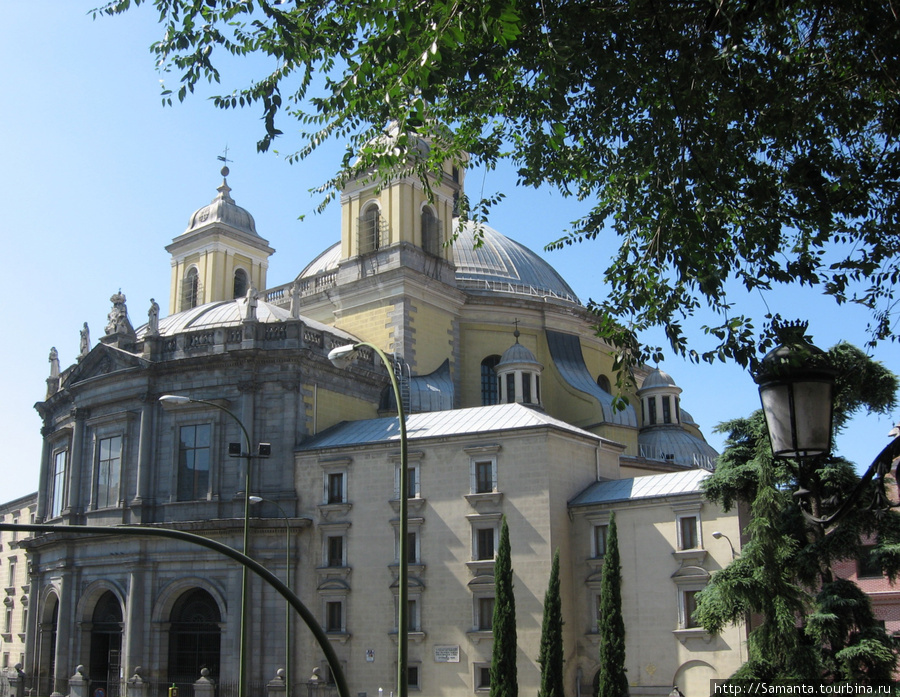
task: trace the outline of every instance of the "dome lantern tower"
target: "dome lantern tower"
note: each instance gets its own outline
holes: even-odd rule
[[[514,334],[516,340],[514,344],[503,353],[495,368],[498,381],[498,395],[500,404],[517,403],[541,406],[541,385],[540,378],[543,367],[528,348],[519,343],[520,332],[517,327]]]
[[[256,231],[254,219],[248,211],[236,205],[230,194],[231,190],[227,183],[228,166],[221,169],[223,180],[216,196],[211,203],[197,210],[191,217],[186,231],[174,239],[165,249],[171,254],[172,270],[169,315],[207,303],[226,300],[244,296],[250,287],[265,288],[268,259],[275,250]]]

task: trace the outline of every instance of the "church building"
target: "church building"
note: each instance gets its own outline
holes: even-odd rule
[[[249,212],[236,204],[224,167],[218,193],[165,248],[172,255],[167,314],[150,298],[146,323],[133,323],[124,293],[115,292],[103,336],[92,344],[85,325],[77,363],[63,368],[53,351],[46,399],[36,405],[44,423],[36,520],[61,526],[156,526],[191,531],[242,550],[246,501],[252,501],[247,553],[286,582],[319,619],[355,695],[386,695],[396,689],[398,631],[409,631],[409,690],[438,697],[487,694],[490,678],[495,555],[503,516],[509,528],[517,610],[519,692],[537,693],[542,606],[554,553],[560,551],[566,692],[571,696],[591,695],[598,670],[598,595],[610,513],[615,513],[621,554],[629,684],[632,695],[668,695],[674,684],[688,697],[708,694],[708,679],[728,677],[743,661],[745,634],[740,626],[711,637],[692,622],[693,597],[740,546],[741,522],[703,499],[700,488],[718,456],[682,404],[682,390],[667,373],[647,367],[633,376],[637,387],[624,410],[613,405],[613,350],[592,331],[592,316],[563,278],[534,252],[487,226],[459,228],[454,207],[463,190],[465,169],[447,166],[429,198],[418,180],[402,177],[381,188],[363,181],[349,183],[341,196],[341,226],[330,246],[290,278],[271,283],[266,268],[274,251]],[[36,533],[21,543],[31,559],[26,668],[37,694],[62,693],[79,665],[94,691],[117,697],[135,679],[154,697],[174,683],[188,696],[202,672],[229,694],[239,676],[242,571],[232,559],[176,540],[120,536],[71,536]],[[246,674],[255,696],[286,667],[290,692],[305,691],[314,672],[326,691],[331,677],[323,653],[308,630],[270,586],[250,576]],[[401,472],[397,409],[387,370],[396,376],[408,419],[408,471]],[[332,348],[370,342],[390,356],[390,366],[366,349],[344,370],[327,359]],[[408,627],[397,627],[399,564],[408,563]],[[400,477],[409,485],[406,559],[399,558]]]

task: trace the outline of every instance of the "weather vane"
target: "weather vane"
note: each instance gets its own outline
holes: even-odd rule
[[[229,148],[228,148],[227,143],[224,149],[224,154],[217,156],[217,159],[223,163],[221,173],[223,177],[228,176],[229,170],[227,163],[232,161],[227,156]]]

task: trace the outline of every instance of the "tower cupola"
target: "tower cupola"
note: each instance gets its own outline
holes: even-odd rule
[[[541,406],[540,379],[543,367],[537,360],[531,350],[519,343],[520,333],[517,328],[514,334],[516,342],[503,353],[495,368],[498,379],[499,403],[519,403]]]
[[[265,288],[268,259],[275,250],[257,233],[254,218],[248,211],[235,203],[226,179],[230,170],[225,166],[221,171],[224,180],[217,190],[218,194],[211,202],[195,211],[190,218],[187,229],[165,248],[172,256],[172,272],[169,310],[171,314],[211,302],[229,300],[246,295],[249,288]]]

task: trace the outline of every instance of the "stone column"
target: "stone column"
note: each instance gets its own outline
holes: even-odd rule
[[[136,478],[136,490],[132,505],[137,518],[134,522],[138,523],[142,522],[142,514],[141,507],[149,489],[152,442],[152,424],[153,406],[155,402],[154,395],[148,393],[141,396],[142,401],[139,430],[138,455]]]
[[[71,587],[75,588],[76,584],[74,577],[68,577],[59,580],[59,606],[57,616],[57,635],[58,639],[54,648],[55,652],[55,668],[53,677],[54,696],[62,695],[57,688],[67,676],[65,672],[65,666],[70,665],[69,660],[70,656],[75,654],[77,641],[72,641],[74,634],[72,624],[73,601]],[[83,678],[83,666],[79,666],[73,679],[81,674]],[[82,695],[75,695],[72,697],[82,697]]]
[[[89,412],[83,408],[77,408],[73,410],[75,422],[72,440],[69,467],[68,499],[66,509],[63,513],[72,522],[84,509],[81,499],[81,485],[84,460],[83,456],[85,421]],[[87,472],[90,476],[90,466]]]
[[[149,648],[144,643],[145,630],[144,593],[144,579],[147,572],[146,564],[136,563],[129,570],[129,578],[125,607],[127,615],[124,619],[125,631],[123,639],[122,665],[127,672],[134,665],[134,676],[140,679],[140,665],[146,657],[145,651]]]
[[[38,486],[38,497],[37,501],[36,522],[43,523],[46,519],[47,502],[49,490],[49,470],[52,453],[49,441],[49,437],[55,430],[49,425],[44,425],[41,430],[43,438]]]

